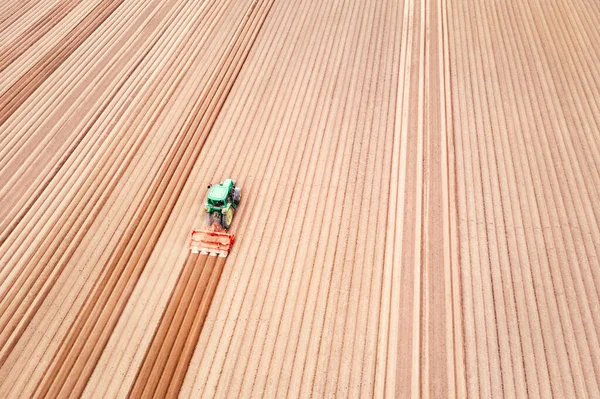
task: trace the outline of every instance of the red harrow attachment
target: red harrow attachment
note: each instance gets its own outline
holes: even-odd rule
[[[234,241],[234,235],[224,232],[215,224],[213,224],[210,230],[202,230],[194,229],[191,234],[190,248],[191,252],[213,256],[227,257],[228,253],[232,246]]]

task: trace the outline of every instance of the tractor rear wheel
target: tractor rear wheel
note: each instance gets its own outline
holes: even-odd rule
[[[235,187],[233,195],[233,200],[236,205],[239,204],[239,203],[241,199],[241,187]]]
[[[234,211],[233,207],[229,207],[229,208],[226,213],[221,215],[221,224],[224,229],[229,229],[230,226],[233,220],[233,217]]]
[[[212,213],[208,212],[206,212],[205,215],[205,222],[207,227],[211,227],[215,221],[215,220]]]

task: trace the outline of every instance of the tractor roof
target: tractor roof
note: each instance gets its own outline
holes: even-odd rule
[[[227,197],[229,190],[229,189],[228,185],[225,185],[221,183],[222,184],[216,184],[212,186],[209,190],[208,195],[208,199],[212,201],[225,201]]]

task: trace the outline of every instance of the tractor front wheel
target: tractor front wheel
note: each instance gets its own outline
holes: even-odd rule
[[[230,225],[232,224],[234,211],[233,207],[229,207],[226,213],[221,215],[221,224],[224,229],[229,229]]]

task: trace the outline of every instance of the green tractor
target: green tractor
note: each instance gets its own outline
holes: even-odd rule
[[[241,198],[241,187],[236,187],[236,181],[231,179],[227,179],[221,183],[208,186],[208,190],[207,200],[205,204],[206,220],[207,226],[212,226],[216,223],[225,230],[229,229],[232,223],[235,210],[237,208]]]

